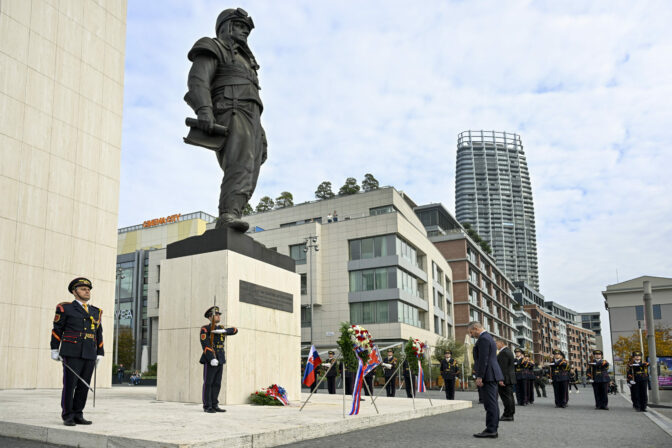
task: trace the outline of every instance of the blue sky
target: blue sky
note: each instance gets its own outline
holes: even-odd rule
[[[670,124],[672,120],[672,29],[672,6],[669,2],[593,1],[472,1],[398,2],[241,1],[236,5],[206,0],[149,2],[130,1],[128,7],[121,186],[119,226],[129,226],[154,217],[201,210],[215,214],[221,175],[212,152],[183,144],[184,118],[192,113],[183,101],[189,64],[185,54],[198,37],[213,35],[215,16],[226,6],[242,6],[257,24],[248,41],[260,64],[261,95],[266,107],[262,118],[269,140],[269,160],[263,167],[253,206],[263,194],[275,197],[284,190],[292,192],[296,203],[312,199],[318,183],[329,179],[337,190],[347,177],[373,173],[383,185],[393,185],[420,203],[441,202],[453,212],[456,138],[459,131],[485,129],[520,133],[528,159],[535,204],[542,294],[579,311],[605,310],[600,292],[618,276],[620,281],[646,274],[670,277],[672,229]]]

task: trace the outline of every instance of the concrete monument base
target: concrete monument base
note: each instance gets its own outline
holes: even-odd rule
[[[157,400],[196,403],[202,402],[203,365],[198,362],[203,352],[199,337],[201,327],[209,324],[202,314],[211,306],[217,305],[222,313],[221,326],[238,328],[238,334],[226,338],[226,356],[219,399],[221,404],[240,404],[248,402],[249,395],[259,389],[275,383],[286,388],[290,400],[298,400],[300,393],[300,277],[295,273],[293,260],[268,249],[246,236],[227,229],[207,231],[203,236],[190,238],[168,246],[166,259],[161,264],[161,279],[158,352]]]
[[[379,397],[376,401],[381,414],[376,413],[368,397],[362,402],[359,415],[343,418],[342,395],[315,394],[301,413],[299,400],[286,407],[243,405],[226,406],[227,413],[205,414],[199,404],[187,404],[155,401],[156,388],[120,386],[98,391],[97,406],[93,409],[90,398],[84,416],[94,422],[89,426],[64,427],[60,417],[60,390],[0,390],[0,435],[70,446],[118,448],[191,448],[242,447],[251,448],[270,447],[358,430],[431,415],[443,414],[472,407],[471,401],[433,400],[433,406],[425,399],[415,399],[416,412],[410,399]],[[352,399],[348,395],[346,406],[348,410]],[[308,395],[303,393],[300,399],[305,400]]]

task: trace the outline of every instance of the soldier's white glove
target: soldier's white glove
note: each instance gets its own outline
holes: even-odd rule
[[[215,358],[214,358],[210,361],[210,365],[214,367],[217,367],[219,365],[219,361]]]
[[[62,359],[59,354],[59,350],[57,349],[52,349],[51,352],[51,359],[55,361],[61,361]]]
[[[594,384],[594,380],[590,379],[589,381],[588,379],[588,383],[592,384],[593,382]]]
[[[548,382],[551,383],[554,381],[551,379],[549,379]]]
[[[96,366],[97,366],[99,362],[100,362],[103,357],[103,355],[97,355],[96,362]]]
[[[331,367],[331,363],[323,363],[323,366],[327,368],[330,368]]]
[[[637,383],[634,381],[630,381],[628,382],[632,385],[635,385]]]
[[[216,329],[211,331],[213,332],[211,333],[218,334],[227,334],[226,329]]]
[[[391,369],[392,367],[392,365],[388,363],[382,363],[383,367],[387,369]]]

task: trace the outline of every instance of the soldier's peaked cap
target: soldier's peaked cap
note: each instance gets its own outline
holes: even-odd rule
[[[330,350],[329,349],[328,354],[334,355],[336,353],[332,350]]]
[[[564,357],[565,356],[563,352],[561,350],[557,349],[556,348],[553,352],[554,356],[556,354],[558,354]]]
[[[221,313],[218,306],[212,306],[205,311],[204,317],[209,319],[210,318],[215,314],[221,315]]]
[[[243,22],[250,28],[250,30],[254,29],[254,23],[252,19],[244,9],[240,8],[231,8],[225,10],[221,12],[217,18],[216,23],[216,33],[218,33],[221,26],[227,21],[231,20]]]
[[[642,356],[642,352],[640,351],[633,351],[632,354],[633,358],[635,356]]]
[[[74,290],[74,289],[80,286],[85,286],[91,288],[93,287],[91,281],[83,277],[79,277],[74,279],[69,283],[68,288],[68,290],[71,294]]]
[[[514,351],[514,353],[518,353],[518,352],[522,353],[524,351],[520,348],[516,348]]]
[[[444,354],[449,353],[452,355],[452,351],[450,350],[444,350]]]
[[[593,350],[593,354],[596,354],[603,355],[603,352],[600,350]]]

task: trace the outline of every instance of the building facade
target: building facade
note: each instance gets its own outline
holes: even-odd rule
[[[579,316],[581,323],[582,328],[590,330],[595,333],[596,343],[596,348],[603,351],[604,350],[601,332],[601,322],[600,311],[594,312],[579,313]]]
[[[577,325],[567,324],[567,336],[568,348],[565,353],[571,365],[583,374],[586,370],[593,351],[597,348],[596,343],[596,336],[594,332]]]
[[[536,305],[543,308],[545,305],[545,299],[543,295],[527,283],[523,281],[513,281],[514,288],[513,296],[516,302],[521,306],[526,305]]]
[[[514,326],[513,285],[500,269],[493,259],[482,250],[481,246],[472,240],[465,231],[440,203],[416,207],[415,211],[431,235],[430,239],[449,264],[453,273],[455,320],[455,339],[463,343],[468,337],[467,326],[470,321],[480,321],[491,334],[503,339],[510,345],[516,344],[516,330]]]
[[[490,243],[499,268],[513,281],[525,281],[538,291],[539,285],[535,222],[531,183],[526,158],[519,135],[504,132],[486,131],[466,131],[459,134],[457,145],[455,199],[457,220],[461,223],[470,223],[481,237]]]
[[[534,362],[538,365],[548,362],[552,357],[552,350],[560,348],[559,323],[559,319],[555,318],[540,307],[536,305],[526,305],[522,308],[530,314],[532,320],[533,338],[533,352]]]
[[[93,282],[92,303],[103,310],[104,339],[109,346],[113,333],[115,233],[118,219],[126,16],[126,1],[102,2],[91,0],[57,2],[42,0],[2,0],[0,6],[0,209],[0,314],[11,317],[0,337],[0,389],[61,387],[61,366],[50,359],[50,333],[56,304],[73,300],[66,287],[74,277],[85,276]],[[99,366],[98,385],[110,385],[112,356],[106,356]],[[39,322],[26,332],[26,322]]]
[[[134,344],[134,368],[145,371],[149,365],[156,363],[158,354],[155,342],[158,340],[158,305],[160,294],[160,261],[165,259],[165,248],[167,244],[204,233],[208,224],[215,222],[215,217],[203,212],[174,215],[148,220],[140,224],[119,229],[117,240],[117,271],[115,289],[115,335],[126,332],[132,336]],[[114,347],[111,343],[109,349],[111,354]]]
[[[293,258],[302,280],[302,343],[306,346],[314,344],[321,349],[336,347],[341,322],[365,325],[380,344],[396,343],[415,337],[432,344],[441,337],[454,337],[453,306],[453,279],[450,267],[428,237],[424,227],[413,211],[416,204],[405,194],[388,187],[369,192],[302,204],[251,215],[245,218],[256,231],[248,234],[265,245]],[[337,217],[329,222],[328,215]]]
[[[533,326],[532,319],[529,313],[521,308],[515,310],[514,325],[516,329],[516,344],[521,348],[526,350],[533,351],[534,344],[533,335]]]

